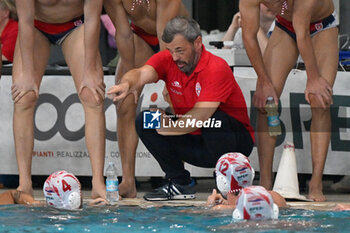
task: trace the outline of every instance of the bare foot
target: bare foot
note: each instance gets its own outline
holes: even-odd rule
[[[134,180],[131,182],[122,181],[120,185],[119,186],[119,192],[120,196],[124,197],[125,198],[136,198],[136,196],[137,194],[135,181]]]
[[[95,182],[93,179],[92,183],[92,187],[91,196],[92,199],[103,198],[101,199],[106,199],[106,187],[104,183],[102,182]]]
[[[17,190],[28,194],[32,196],[33,196],[33,192],[32,183],[24,185],[19,185],[17,188]]]
[[[326,201],[326,198],[323,194],[322,190],[323,186],[322,187],[322,182],[320,183],[315,183],[311,180],[309,183],[309,193],[308,198],[313,200],[317,202],[322,202]]]

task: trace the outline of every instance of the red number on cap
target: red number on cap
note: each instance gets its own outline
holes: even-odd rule
[[[71,185],[70,185],[64,180],[62,180],[62,188],[64,192],[69,191],[67,190],[71,191]]]
[[[223,161],[222,159],[221,164],[219,169],[222,174],[226,176],[226,171],[227,171],[229,166],[227,162],[224,160]]]

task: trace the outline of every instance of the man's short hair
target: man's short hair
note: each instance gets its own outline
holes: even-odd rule
[[[169,21],[166,26],[163,33],[162,38],[162,39],[165,43],[169,43],[173,41],[174,37],[179,34],[181,35],[187,40],[192,43],[199,36],[201,36],[200,26],[199,25],[195,20],[185,17],[181,16],[177,16]]]

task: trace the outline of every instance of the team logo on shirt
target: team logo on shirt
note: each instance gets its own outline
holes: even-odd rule
[[[147,111],[143,112],[143,128],[146,129],[159,129],[161,126],[161,114],[158,109],[156,112]]]
[[[195,90],[198,97],[199,96],[201,91],[201,86],[199,82],[197,82],[195,86]]]

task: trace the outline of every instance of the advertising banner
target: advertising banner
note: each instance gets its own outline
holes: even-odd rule
[[[77,175],[91,175],[91,169],[89,155],[85,145],[84,113],[75,89],[71,76],[44,76],[41,86],[39,98],[35,112],[34,120],[35,124],[35,138],[32,167],[32,175],[47,175],[59,169],[65,169]],[[294,142],[296,151],[298,171],[302,173],[311,173],[311,159],[309,133],[310,127],[311,111],[305,100],[303,92],[305,88],[306,78],[304,71],[294,71],[290,74],[280,101],[281,105],[280,109],[283,134],[278,138],[273,169],[277,170],[284,143],[288,141]],[[350,125],[350,73],[338,72],[337,78],[334,88],[334,103],[331,110],[333,124],[331,142],[325,169],[325,174],[350,174]],[[11,96],[11,76],[2,76],[0,83],[0,152],[1,159],[0,168],[0,174],[18,174],[14,146],[12,125],[13,103]],[[107,98],[105,102],[106,126],[106,144],[105,165],[110,161],[115,161],[118,168],[119,175],[121,175],[121,165],[116,133],[116,112],[114,104]],[[236,79],[244,94],[248,107],[248,112],[254,127],[257,115],[256,109],[250,108],[256,83],[256,76],[252,68],[235,68],[234,72]],[[140,141],[136,153],[136,176],[163,176],[164,174],[156,161]],[[164,85],[161,81],[155,84],[146,85],[138,103],[137,112],[155,106],[166,109],[169,105],[163,100],[162,93]],[[200,168],[185,164],[193,176],[212,176],[214,169]],[[255,147],[250,157],[255,169],[259,171],[256,149]],[[115,76],[105,76],[105,81],[107,88],[113,85]]]

